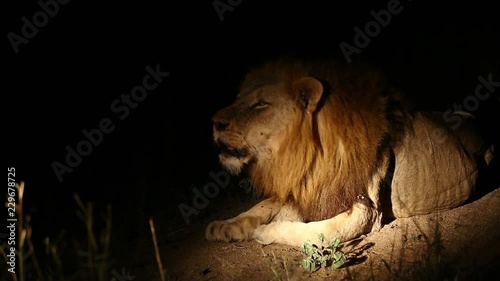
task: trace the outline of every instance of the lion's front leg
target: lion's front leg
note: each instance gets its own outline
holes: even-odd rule
[[[324,235],[326,243],[332,239],[337,238],[344,242],[351,240],[380,227],[380,223],[381,215],[378,211],[361,203],[356,203],[350,211],[342,213],[330,219],[306,223],[295,221],[274,221],[266,225],[259,226],[252,234],[252,238],[262,244],[267,244],[276,243],[294,246],[300,246],[308,240],[312,242],[317,241],[320,234]]]
[[[269,198],[257,204],[247,211],[242,213],[235,217],[224,221],[213,221],[207,226],[205,234],[207,240],[212,241],[226,241],[226,242],[246,240],[250,238],[252,232],[260,225],[269,223],[280,210],[283,204],[273,198]]]

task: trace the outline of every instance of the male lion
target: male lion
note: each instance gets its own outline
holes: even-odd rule
[[[326,242],[335,237],[347,241],[382,228],[382,218],[401,218],[454,208],[465,202],[470,197],[482,171],[493,160],[493,147],[475,132],[474,128],[464,123],[454,130],[444,122],[441,114],[414,111],[408,107],[395,89],[385,85],[379,72],[360,65],[341,66],[336,64],[279,60],[250,71],[245,77],[236,101],[213,116],[213,128],[214,140],[221,150],[219,157],[221,163],[230,173],[237,174],[246,170],[256,190],[267,198],[249,210],[231,219],[211,222],[206,229],[206,238],[210,240],[233,241],[253,239],[263,244],[278,243],[298,246],[307,240],[315,241],[319,234],[323,234]]]

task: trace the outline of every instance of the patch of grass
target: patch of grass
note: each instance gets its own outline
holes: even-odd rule
[[[123,266],[121,270],[113,268],[113,260],[110,249],[111,244],[112,212],[111,205],[108,205],[105,213],[101,214],[102,226],[97,229],[96,224],[94,206],[91,202],[83,202],[77,194],[73,195],[77,207],[76,214],[83,224],[85,232],[73,239],[73,248],[68,248],[64,229],[56,239],[45,237],[37,248],[32,234],[31,219],[29,215],[23,212],[23,200],[25,188],[24,182],[16,183],[18,199],[15,206],[17,218],[15,245],[9,245],[5,240],[0,246],[0,255],[3,259],[2,263],[8,262],[11,248],[15,246],[16,267],[15,274],[3,269],[0,273],[0,280],[24,281],[31,280],[45,281],[86,280],[104,281],[115,280],[132,280],[136,277],[131,275]],[[169,276],[164,268],[160,259],[153,219],[149,220],[161,281],[170,280]]]
[[[80,245],[77,253],[80,258],[80,267],[85,270],[81,273],[89,280],[98,280],[100,281],[109,280],[110,264],[109,266],[110,256],[110,252],[109,252],[111,236],[112,218],[111,206],[107,205],[107,213],[103,217],[105,222],[105,226],[99,238],[95,236],[94,223],[93,205],[90,201],[85,204],[80,200],[79,196],[75,194],[74,198],[79,208],[77,215],[84,224],[86,231],[86,236],[87,240],[85,245]]]
[[[302,266],[308,270],[312,273],[322,267],[326,268],[327,267],[339,268],[341,266],[347,261],[347,257],[340,249],[341,240],[337,238],[332,239],[327,246],[323,246],[324,240],[325,239],[323,234],[320,234],[318,238],[320,246],[313,244],[309,241],[306,242],[301,246],[300,251],[308,257],[303,259]]]
[[[15,187],[17,191],[17,201],[15,205],[15,210],[17,217],[17,221],[16,228],[17,232],[14,240],[10,241],[11,243],[4,242],[0,247],[0,253],[6,262],[12,261],[6,256],[12,254],[12,249],[15,249],[15,257],[13,257],[14,265],[16,265],[15,270],[9,272],[8,274],[6,269],[4,277],[6,281],[8,277],[14,281],[21,281],[30,280],[33,278],[38,278],[38,280],[52,280],[49,278],[44,278],[42,272],[41,266],[35,253],[35,248],[32,239],[33,230],[30,223],[31,217],[23,213],[24,192],[25,188],[24,182],[15,183]]]

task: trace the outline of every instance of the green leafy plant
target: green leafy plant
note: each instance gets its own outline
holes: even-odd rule
[[[302,266],[307,269],[312,273],[322,267],[330,267],[337,268],[343,265],[347,260],[346,256],[340,249],[341,240],[337,238],[332,239],[327,246],[323,246],[324,240],[325,239],[323,234],[320,234],[319,237],[320,246],[313,244],[309,240],[301,246],[300,250],[303,254],[307,256],[302,262]]]

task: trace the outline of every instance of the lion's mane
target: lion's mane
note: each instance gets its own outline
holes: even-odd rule
[[[258,87],[270,83],[283,82],[288,90],[279,94],[300,98],[293,86],[293,82],[302,77],[309,76],[321,81],[323,88],[323,95],[316,109],[308,119],[307,111],[296,111],[292,126],[288,128],[286,140],[270,159],[258,159],[248,172],[256,189],[266,196],[276,196],[285,202],[292,202],[297,206],[307,221],[327,219],[351,208],[352,204],[362,196],[368,198],[366,187],[380,163],[380,153],[392,139],[391,132],[395,128],[390,120],[402,113],[395,109],[397,92],[386,87],[380,72],[361,65],[350,65],[346,67],[331,67],[331,63],[313,63],[291,62],[281,60],[250,71],[246,76],[240,89]]]

